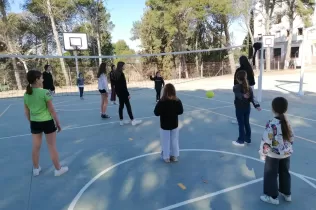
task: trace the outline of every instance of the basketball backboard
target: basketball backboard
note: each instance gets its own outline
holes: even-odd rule
[[[262,38],[262,46],[265,48],[272,47],[273,49],[274,45],[274,37],[275,39],[274,35],[263,35]]]
[[[88,46],[87,35],[84,33],[63,33],[64,44],[64,48],[66,51],[81,50],[88,50]]]

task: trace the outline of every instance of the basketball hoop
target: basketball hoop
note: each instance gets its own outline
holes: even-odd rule
[[[262,37],[262,44],[263,48],[268,48],[272,47],[273,49],[274,45],[274,39],[275,39],[274,35],[265,35],[263,36]]]
[[[88,47],[87,34],[83,33],[63,33],[64,45],[65,52],[66,51],[83,50],[88,50]]]
[[[73,51],[75,56],[78,56],[77,55],[77,51],[82,50],[88,50],[88,46],[87,35],[84,33],[63,33],[64,45],[65,52],[66,51]],[[75,59],[76,67],[76,71],[77,75],[79,75],[78,58],[76,57]]]

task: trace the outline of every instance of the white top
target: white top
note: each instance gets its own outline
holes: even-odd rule
[[[98,89],[101,90],[106,90],[108,93],[108,85],[107,76],[105,74],[101,74],[99,78],[98,79]]]
[[[271,120],[269,120],[267,124],[264,132],[262,138],[260,147],[259,152],[262,155],[266,155],[272,158],[278,158],[280,159],[289,157],[293,152],[293,148],[292,146],[294,141],[293,136],[294,138],[294,134],[290,124],[288,121],[289,126],[292,131],[291,139],[287,140],[283,139],[281,124],[280,120],[274,118]],[[268,145],[267,146],[267,150],[265,152],[263,148],[264,144]]]

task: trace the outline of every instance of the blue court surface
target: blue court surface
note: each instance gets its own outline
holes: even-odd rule
[[[238,126],[231,121],[235,119],[235,112],[233,104],[232,78],[226,76],[212,79],[204,79],[176,85],[178,96],[184,104],[184,113],[180,118],[180,155],[178,163],[166,164],[160,160],[159,118],[154,116],[153,112],[155,105],[155,91],[151,88],[135,91],[131,90],[131,103],[135,118],[142,119],[142,124],[135,126],[129,125],[119,126],[118,105],[109,105],[108,110],[111,119],[101,119],[99,113],[100,95],[87,95],[82,102],[77,96],[65,96],[55,97],[54,101],[63,129],[57,136],[57,144],[61,162],[69,166],[69,172],[60,177],[54,177],[52,163],[44,140],[42,146],[40,164],[43,169],[39,177],[32,177],[31,144],[31,137],[28,124],[23,111],[23,98],[0,100],[0,209],[11,210],[81,210],[168,209],[257,210],[276,209],[299,210],[316,209],[316,106],[316,93],[310,88],[316,76],[311,73],[307,80],[305,96],[299,97],[294,93],[298,88],[298,75],[272,75],[265,77],[262,107],[261,113],[253,108],[251,113],[252,133],[252,144],[241,148],[234,147],[232,143],[238,136]],[[280,206],[273,206],[262,202],[259,198],[263,190],[263,162],[259,161],[258,149],[265,124],[272,116],[270,109],[271,100],[277,96],[285,96],[289,102],[288,118],[293,126],[296,135],[293,155],[291,159],[292,183],[292,203],[287,203],[280,197]],[[207,99],[205,95],[206,90],[214,90],[215,98]],[[125,120],[129,115],[124,111]]]

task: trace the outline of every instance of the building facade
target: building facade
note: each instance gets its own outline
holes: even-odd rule
[[[292,31],[293,29],[293,33],[291,47],[291,61],[288,65],[291,67],[300,67],[301,65],[302,57],[305,53],[305,64],[316,64],[316,29],[310,28],[305,28],[303,21],[298,15],[294,21]],[[272,22],[272,25],[270,29],[270,35],[274,35],[275,39],[274,44],[274,49],[271,50],[271,69],[283,68],[284,64],[285,57],[290,24],[287,16],[281,13],[286,10],[287,5],[283,2],[275,6]],[[263,35],[269,34],[265,30],[265,20],[263,17],[264,8],[260,0],[255,4],[254,17],[254,35],[255,41],[261,41]],[[310,16],[314,26],[316,26],[316,13],[314,10],[314,15]],[[303,41],[305,36],[305,41]]]

